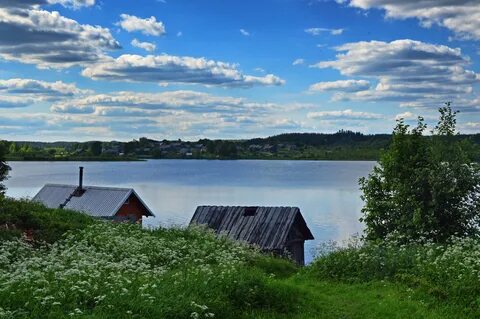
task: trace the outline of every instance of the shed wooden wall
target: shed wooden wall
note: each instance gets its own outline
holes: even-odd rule
[[[304,252],[304,240],[300,239],[298,240],[289,242],[286,246],[286,249],[293,261],[294,261],[299,265],[301,266],[305,265]]]
[[[117,220],[129,220],[136,223],[142,223],[142,216],[148,212],[143,205],[136,196],[132,194],[126,203],[125,202],[117,212],[115,216]]]

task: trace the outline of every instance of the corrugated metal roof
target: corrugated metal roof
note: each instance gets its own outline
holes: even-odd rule
[[[129,188],[102,187],[94,186],[83,186],[84,192],[81,196],[71,196],[78,187],[73,185],[47,184],[34,196],[33,201],[37,201],[42,203],[46,206],[52,208],[64,207],[62,208],[83,212],[95,217],[111,217],[115,215],[119,209],[133,193],[145,207],[148,213],[147,216],[155,216],[133,189]]]
[[[298,226],[305,240],[313,239],[313,236],[308,228],[298,207],[254,207],[254,213],[251,217],[245,212],[253,207],[239,206],[198,206],[190,223],[205,225],[215,230],[217,234],[223,233],[232,239],[243,241],[256,245],[265,250],[273,250],[285,248],[288,236],[294,225]]]

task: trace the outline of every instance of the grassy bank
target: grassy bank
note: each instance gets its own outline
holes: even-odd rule
[[[451,250],[434,248],[436,258],[443,261],[439,266],[424,274],[421,260],[433,254],[427,251],[408,259],[409,252],[393,256],[386,247],[347,247],[326,255],[301,270],[288,261],[263,255],[256,250],[223,238],[219,239],[204,229],[168,229],[146,230],[134,225],[99,222],[79,213],[48,209],[30,202],[0,199],[0,305],[0,318],[63,318],[68,317],[91,318],[475,318],[478,314],[475,307],[478,279],[467,277],[457,285],[451,285],[458,276],[474,269],[470,261],[465,261],[466,253],[478,246],[476,242],[455,244]],[[33,236],[33,240],[23,238],[26,230]],[[448,266],[457,269],[454,274],[448,273]],[[459,269],[460,258],[466,267]],[[436,293],[438,287],[443,287],[443,293]],[[479,259],[474,255],[472,262]],[[461,285],[467,290],[459,290]]]

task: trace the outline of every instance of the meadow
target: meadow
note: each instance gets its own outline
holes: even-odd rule
[[[152,230],[133,225],[96,221],[80,213],[48,209],[38,204],[10,199],[0,199],[0,232],[2,239],[0,246],[0,318],[313,318],[478,318],[480,302],[480,256],[479,241],[472,239],[454,239],[446,245],[423,243],[402,246],[396,243],[366,244],[358,240],[341,246],[331,245],[320,251],[318,258],[307,267],[299,268],[288,260],[266,255],[251,247],[222,238],[215,237],[210,231],[200,228],[163,228]]]

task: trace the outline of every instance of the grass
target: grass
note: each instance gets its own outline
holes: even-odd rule
[[[352,284],[325,280],[325,281],[313,280],[309,277],[301,276],[286,280],[287,284],[298,289],[302,296],[301,300],[298,306],[298,311],[294,314],[286,314],[259,312],[254,313],[253,317],[258,318],[312,318],[335,319],[392,318],[453,318],[465,318],[464,310],[460,307],[451,305],[442,305],[428,296],[414,291],[407,286],[385,282],[373,282]]]
[[[477,254],[462,268],[459,263],[464,262],[466,255],[476,251],[477,243],[456,242],[445,248],[431,247],[395,252],[393,246],[351,246],[337,249],[321,257],[310,266],[300,269],[287,260],[265,255],[254,249],[224,238],[216,238],[214,234],[204,229],[161,228],[156,230],[145,230],[133,225],[96,221],[82,214],[60,210],[52,210],[27,201],[0,199],[0,224],[5,226],[0,227],[0,295],[0,318],[213,318],[345,318],[479,318],[475,306],[479,290],[471,290],[479,284],[470,277],[459,283],[466,291],[453,284],[457,277],[476,269]],[[34,244],[22,240],[22,232],[33,228]],[[419,260],[426,259],[430,265],[435,257],[438,266],[427,270]],[[457,269],[453,273],[448,267]]]

